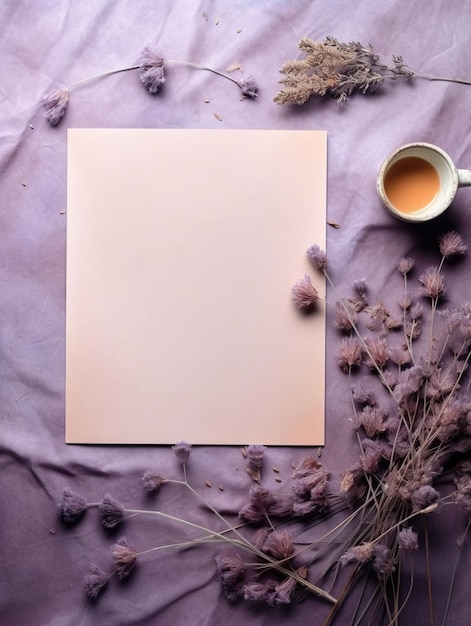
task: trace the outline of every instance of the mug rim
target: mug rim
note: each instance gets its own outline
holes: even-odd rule
[[[424,222],[436,218],[448,209],[456,193],[458,186],[458,170],[450,156],[440,147],[430,143],[422,142],[413,142],[403,145],[395,149],[383,162],[378,173],[376,187],[380,199],[388,211],[394,216],[402,221],[413,222]],[[389,200],[384,188],[384,182],[385,174],[389,166],[395,161],[397,156],[404,152],[414,148],[424,148],[432,151],[436,153],[445,160],[449,168],[451,176],[451,192],[448,198],[439,209],[431,210],[429,206],[410,213],[404,213],[399,211]]]

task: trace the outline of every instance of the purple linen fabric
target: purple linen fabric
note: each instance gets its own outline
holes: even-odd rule
[[[375,194],[375,176],[384,157],[401,144],[421,140],[443,147],[461,168],[471,166],[470,108],[471,86],[417,79],[409,83],[391,82],[373,96],[354,96],[342,107],[332,100],[312,100],[302,107],[276,106],[272,100],[279,87],[279,69],[284,62],[298,57],[297,42],[304,36],[319,40],[330,34],[342,41],[362,41],[384,55],[400,54],[413,67],[434,74],[471,79],[469,44],[470,5],[456,0],[357,2],[346,0],[232,0],[159,0],[89,2],[16,0],[0,6],[0,266],[1,270],[0,411],[0,525],[1,529],[0,622],[6,626],[57,626],[174,624],[182,626],[321,624],[330,607],[312,597],[294,606],[273,608],[255,603],[231,603],[222,595],[211,547],[146,555],[126,581],[112,580],[97,603],[86,600],[82,582],[91,562],[108,567],[112,558],[110,547],[122,534],[102,531],[97,509],[89,509],[79,525],[69,528],[58,519],[57,504],[66,486],[95,503],[108,493],[128,508],[159,507],[174,514],[190,515],[195,522],[212,524],[210,513],[196,503],[189,509],[187,494],[175,484],[151,501],[141,487],[141,477],[149,467],[170,478],[182,474],[171,448],[64,445],[65,264],[66,226],[66,148],[68,127],[327,129],[328,133],[328,214],[340,227],[328,227],[329,271],[340,293],[351,294],[354,280],[366,279],[370,292],[390,299],[396,275],[395,265],[401,256],[413,256],[428,264],[438,233],[454,228],[471,245],[471,190],[461,189],[446,216],[426,226],[411,226],[394,220],[382,208]],[[49,92],[101,72],[135,64],[146,43],[157,45],[164,57],[194,61],[223,70],[237,62],[258,79],[259,98],[241,101],[238,87],[211,74],[176,65],[168,68],[164,87],[153,96],[144,89],[136,72],[126,72],[91,82],[72,92],[65,118],[54,128],[45,121],[42,100]],[[245,504],[251,482],[240,449],[200,447],[191,451],[189,478],[224,514],[233,515]],[[321,463],[336,476],[357,458],[357,444],[351,421],[348,381],[336,364],[335,352],[339,334],[328,322],[326,441]],[[431,547],[437,568],[446,580],[451,576],[456,539],[464,527],[464,517],[445,509],[430,521]],[[183,529],[145,517],[127,520],[121,532],[139,551],[186,536]],[[276,486],[274,465],[287,485],[292,466],[314,451],[307,449],[273,448],[265,451],[266,484]],[[427,625],[425,563],[419,563],[411,607],[400,620],[403,625]],[[449,625],[458,626],[470,623],[469,578],[459,575],[452,599]],[[470,299],[469,260],[455,267],[449,296]],[[436,584],[432,592],[438,616],[443,615],[448,588]],[[470,572],[469,538],[462,555],[460,572]],[[338,623],[349,624],[353,615],[347,608]]]

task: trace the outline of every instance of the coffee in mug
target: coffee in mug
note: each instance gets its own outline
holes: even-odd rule
[[[444,212],[450,205],[459,186],[471,186],[471,170],[457,170],[448,154],[438,147],[431,144],[421,143],[413,143],[400,147],[384,161],[380,169],[377,180],[377,189],[380,199],[391,214],[400,219],[411,222],[420,222],[430,220]]]

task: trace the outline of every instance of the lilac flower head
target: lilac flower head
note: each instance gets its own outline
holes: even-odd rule
[[[306,275],[301,279],[291,288],[292,300],[298,309],[310,310],[319,297],[317,289],[313,286],[309,275]]]
[[[362,347],[358,337],[349,336],[342,339],[339,345],[337,353],[337,360],[340,367],[347,373],[353,368],[361,366],[362,356]]]
[[[363,300],[367,299],[366,298],[367,292],[367,287],[366,280],[364,279],[360,279],[355,281],[354,282],[353,287],[358,296]]]
[[[387,342],[385,338],[377,336],[371,336],[365,340],[368,350],[368,355],[371,361],[373,361],[369,363],[370,368],[374,368],[376,366],[381,369],[385,366],[389,359],[389,350]]]
[[[414,266],[415,262],[413,258],[407,258],[403,257],[405,258],[401,258],[397,265],[397,269],[405,276],[411,271]]]
[[[239,517],[244,520],[253,523],[255,523],[265,519],[268,512],[275,499],[273,495],[269,490],[262,486],[257,484],[250,489],[250,502],[241,509],[239,513]]]
[[[351,330],[356,322],[357,318],[357,312],[352,304],[349,300],[343,300],[336,303],[335,308],[335,318],[334,322],[337,327],[343,331],[347,331]]]
[[[444,277],[436,267],[428,267],[425,271],[419,278],[419,282],[422,284],[422,288],[425,295],[433,299],[442,296],[445,290],[445,284]]]
[[[413,511],[419,511],[424,509],[438,501],[439,496],[438,492],[430,485],[422,485],[411,494],[411,500],[413,507]]]
[[[191,444],[184,441],[180,441],[175,444],[172,448],[178,460],[181,465],[186,465],[188,461],[191,450]]]
[[[241,90],[243,96],[249,97],[255,99],[258,95],[258,86],[254,77],[253,76],[249,76],[239,82]]]
[[[124,512],[124,507],[109,495],[105,495],[98,506],[102,523],[105,528],[112,529],[118,526],[122,520]]]
[[[355,426],[358,428],[362,427],[369,438],[376,436],[385,431],[387,426],[385,421],[388,413],[386,409],[377,406],[373,407],[368,405],[363,408],[361,412],[356,415],[355,422]]]
[[[277,585],[275,597],[275,604],[283,604],[285,605],[290,604],[295,590],[296,585],[296,581],[293,577],[288,577]]]
[[[248,461],[249,465],[254,468],[261,468],[263,461],[264,453],[266,449],[266,446],[258,444],[250,444],[246,449]]]
[[[78,520],[78,519],[87,508],[87,501],[81,496],[65,488],[58,506],[59,514],[66,523],[71,524]]]
[[[306,252],[308,259],[311,263],[316,269],[325,270],[327,266],[327,258],[326,253],[316,244],[312,244]]]
[[[215,559],[217,567],[218,577],[221,582],[224,594],[229,600],[236,600],[243,594],[242,585],[246,568],[246,565],[239,555],[232,556],[228,555],[216,555]]]
[[[251,581],[245,584],[243,588],[244,598],[245,600],[262,601],[266,602],[269,606],[274,606],[276,602],[276,596],[278,584],[275,580],[270,579],[265,582]]]
[[[460,235],[454,231],[450,231],[442,235],[439,240],[439,246],[441,254],[445,258],[449,258],[453,256],[460,255],[464,254],[467,249],[467,245],[463,241]]]
[[[411,552],[418,549],[418,541],[417,532],[413,531],[411,527],[405,527],[400,531],[398,536],[399,542],[399,548],[404,551]]]
[[[53,126],[57,125],[65,114],[67,107],[69,98],[69,94],[68,90],[62,89],[55,89],[45,96],[43,101],[46,111],[45,115],[48,122]]]
[[[269,534],[263,545],[263,551],[276,559],[283,560],[289,558],[294,554],[295,550],[292,538],[289,532],[285,530],[276,531],[276,530]]]
[[[395,570],[393,562],[392,550],[383,544],[375,544],[373,547],[373,562],[372,566],[374,570],[378,573],[383,574],[389,574]]]
[[[140,67],[138,71],[140,80],[148,91],[153,94],[157,93],[165,81],[164,69],[165,61],[158,51],[149,45],[146,45],[142,52],[138,62],[140,63]]]
[[[134,567],[138,554],[133,547],[129,544],[125,538],[122,538],[115,544],[111,548],[114,559],[115,567],[114,573],[118,575],[119,579],[124,579],[129,575]]]
[[[374,407],[377,403],[376,395],[374,391],[367,387],[364,382],[361,381],[355,385],[352,391],[354,400],[362,404],[366,404]]]
[[[85,585],[85,590],[88,597],[92,599],[96,599],[99,594],[102,590],[107,584],[109,579],[109,575],[103,570],[95,564],[90,564],[89,569],[84,581]]]
[[[143,482],[143,488],[145,492],[150,494],[158,491],[162,485],[169,482],[159,474],[151,470],[149,470],[144,473],[142,480]]]

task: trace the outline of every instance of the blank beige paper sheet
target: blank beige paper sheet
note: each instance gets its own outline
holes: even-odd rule
[[[308,263],[304,252],[313,242],[325,247],[326,199],[326,132],[317,131],[141,129],[71,129],[68,135],[66,380],[66,442],[96,444],[168,444],[183,440],[196,444],[322,445],[324,441],[325,315],[322,301],[314,315],[301,315],[291,300],[291,286],[308,273],[322,296],[325,292],[324,279]]]

